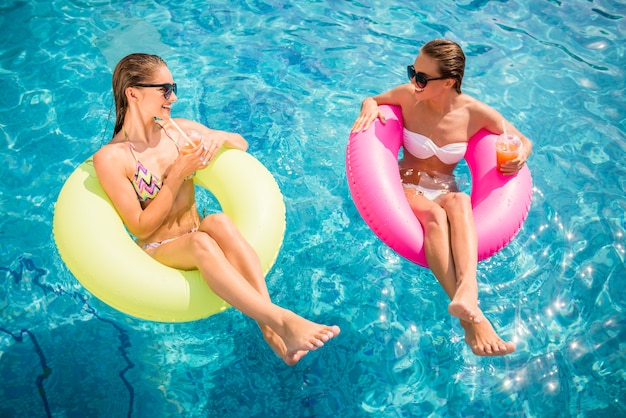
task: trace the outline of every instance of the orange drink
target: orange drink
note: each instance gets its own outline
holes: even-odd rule
[[[181,149],[182,153],[185,154],[191,153],[195,148],[201,144],[202,138],[198,132],[194,130],[190,130],[186,132],[187,139],[185,139]]]
[[[511,160],[515,159],[518,155],[522,144],[520,138],[514,134],[506,133],[500,135],[496,141],[496,150],[497,164],[498,168],[504,163]]]

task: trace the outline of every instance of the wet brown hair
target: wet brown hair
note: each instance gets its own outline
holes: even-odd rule
[[[160,56],[140,53],[133,53],[121,59],[116,66],[113,73],[112,82],[112,86],[115,104],[116,118],[113,137],[122,129],[126,113],[128,109],[128,103],[125,92],[127,88],[140,84],[149,82],[159,67],[167,64]]]
[[[460,95],[465,66],[465,55],[459,45],[452,41],[444,39],[435,39],[424,45],[421,49],[421,53],[429,56],[437,61],[441,77],[450,78],[455,80],[455,89]]]

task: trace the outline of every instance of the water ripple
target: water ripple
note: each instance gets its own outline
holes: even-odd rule
[[[3,380],[13,387],[20,376],[26,381],[14,405],[32,405],[33,416],[46,414],[41,389],[53,416],[83,414],[161,416],[328,416],[416,416],[503,416],[624,415],[624,345],[625,273],[626,146],[623,6],[616,1],[494,1],[392,2],[248,0],[244,1],[96,2],[63,0],[34,3],[12,1],[1,4],[0,75],[4,96],[0,117],[0,208],[0,258],[5,280],[0,299]],[[175,113],[200,120],[212,127],[240,132],[250,141],[250,149],[274,174],[286,199],[288,228],[279,258],[266,280],[274,301],[313,320],[341,325],[342,335],[289,369],[266,346],[256,324],[234,310],[189,324],[155,324],[118,314],[85,291],[59,260],[51,238],[52,210],[61,185],[74,168],[111,137],[111,71],[119,57],[140,50],[164,55],[181,89]],[[366,227],[352,202],[345,178],[345,141],[362,99],[406,81],[404,66],[413,60],[422,42],[441,35],[460,41],[468,56],[464,90],[494,106],[536,144],[529,162],[534,180],[533,202],[527,221],[509,247],[479,265],[480,304],[500,334],[518,344],[517,352],[505,358],[474,358],[464,341],[463,330],[447,313],[447,297],[431,273],[395,255]],[[3,361],[16,358],[21,375]],[[208,198],[204,207],[217,208]]]

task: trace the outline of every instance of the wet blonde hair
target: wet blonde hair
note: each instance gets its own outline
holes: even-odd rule
[[[116,120],[113,135],[114,136],[122,129],[126,113],[128,109],[128,103],[125,92],[127,88],[144,83],[148,83],[155,74],[159,67],[167,64],[160,56],[141,53],[133,53],[121,59],[116,66],[113,73],[112,82],[112,86],[115,104]]]
[[[421,53],[427,55],[437,61],[441,77],[449,78],[455,80],[455,90],[460,94],[466,59],[461,47],[456,43],[450,40],[444,39],[435,39],[424,45],[421,49]]]

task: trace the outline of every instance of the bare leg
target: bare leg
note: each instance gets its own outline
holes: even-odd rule
[[[448,309],[451,314],[460,318],[460,322],[466,333],[465,340],[475,354],[484,356],[504,355],[515,351],[515,345],[501,339],[478,307],[478,288],[476,279],[477,259],[477,247],[476,236],[469,197],[454,193],[443,196],[439,201],[441,205],[427,200],[422,196],[416,196],[414,192],[404,189],[414,213],[424,228],[426,258],[430,268],[451,300]]]
[[[260,293],[269,299],[269,294],[263,274],[258,256],[254,250],[241,234],[234,224],[227,215],[221,213],[207,216],[201,223],[199,230],[206,233],[213,238],[224,254],[226,258],[235,269]]]
[[[445,212],[438,204],[431,201],[422,196],[416,194],[414,190],[405,188],[405,194],[413,212],[424,229],[424,248],[429,267],[442,286],[445,291],[451,299],[456,291],[456,276],[453,263],[449,239],[449,235],[447,218]]]
[[[269,301],[271,301],[258,256],[254,250],[228,217],[224,214],[215,214],[204,218],[199,230],[207,233],[215,240],[232,266],[249,282],[251,286]],[[295,365],[309,350],[299,350],[295,352],[290,352],[282,338],[267,324],[257,321],[265,340],[278,356],[289,365]]]
[[[469,262],[461,257],[463,262],[460,276],[454,255],[455,249],[460,252],[468,252],[460,244],[451,239],[451,228],[445,208],[436,203],[416,194],[412,189],[405,189],[405,193],[414,213],[424,228],[424,245],[426,258],[431,270],[452,302],[447,309],[452,315],[469,322],[479,322],[482,318],[477,307],[477,289],[475,272],[476,264],[474,264],[473,276],[474,290],[472,293],[471,269],[467,267]],[[457,223],[453,225],[456,230],[461,230],[463,226],[461,218]],[[469,251],[472,251],[471,244],[469,242]],[[469,280],[464,280],[467,275]],[[463,234],[459,234],[464,240]],[[462,280],[457,279],[462,276]]]
[[[317,324],[307,320],[288,310],[279,307],[271,302],[255,253],[253,258],[245,250],[242,255],[234,255],[243,244],[239,242],[232,244],[225,243],[225,239],[229,234],[223,230],[215,235],[226,249],[226,253],[217,242],[205,232],[192,233],[152,250],[151,255],[160,262],[176,268],[187,269],[198,268],[212,290],[233,306],[258,322],[268,343],[287,364],[294,364],[310,350],[315,350],[340,332],[339,327]],[[224,224],[219,222],[203,224],[200,229],[222,229],[216,225]],[[234,265],[243,271],[252,272],[249,281]],[[232,264],[226,254],[233,260]]]
[[[463,193],[450,193],[441,197],[441,206],[446,212],[449,225],[450,240],[456,275],[456,290],[448,307],[450,314],[470,323],[479,323],[482,319],[481,311],[478,307],[478,288],[476,275],[477,265],[477,239],[469,196]]]

